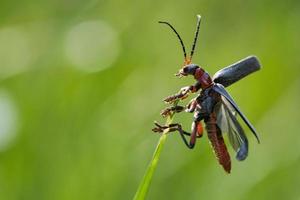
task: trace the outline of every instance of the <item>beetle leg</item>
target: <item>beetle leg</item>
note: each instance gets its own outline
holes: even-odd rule
[[[169,126],[161,125],[157,122],[155,121],[154,123],[156,127],[155,127],[151,130],[154,132],[162,133],[165,129],[169,128],[169,129],[168,133],[176,131],[181,128],[182,129],[180,124],[176,123],[168,125]],[[191,136],[191,133],[189,133],[185,131],[182,132],[184,135]],[[196,137],[200,137],[202,136],[198,136]]]
[[[172,112],[174,113],[178,113],[183,111],[184,109],[184,107],[182,106],[175,105],[177,106],[168,107],[162,110],[160,114],[164,117],[166,117],[172,114]]]
[[[156,127],[155,126],[152,130],[153,132],[157,132],[162,133],[166,128],[167,130],[168,126],[161,125],[157,122],[155,121],[154,123]]]
[[[197,137],[199,137],[199,138],[203,136],[203,127],[201,122],[199,121],[196,128],[197,130]]]
[[[169,127],[170,127],[170,131],[177,131],[179,132],[182,139],[185,144],[189,149],[193,149],[195,145],[196,139],[196,134],[194,132],[190,133],[187,132],[183,130],[181,125],[179,124],[170,124]],[[186,137],[185,136],[185,135],[190,136],[190,141],[188,141]]]
[[[196,141],[196,138],[198,138],[202,137],[203,131],[202,125],[201,125],[200,121],[194,121],[192,124],[191,133],[189,133],[183,130],[179,124],[178,129],[178,130],[184,142],[188,148],[193,149],[195,145]],[[184,135],[189,135],[190,137],[190,139],[189,144],[187,141]]]
[[[176,101],[177,100],[183,100],[188,97],[189,93],[190,91],[191,93],[191,86],[187,86],[182,88],[181,88],[179,92],[173,95],[169,96],[164,99],[164,103],[165,102],[170,104]]]
[[[188,104],[186,107],[187,107],[185,111],[186,112],[193,113],[194,112],[196,108],[198,103],[197,104],[196,98],[193,98]]]
[[[199,127],[198,129],[200,122],[198,121],[194,121],[192,125],[192,133],[189,133],[183,130],[181,125],[179,124],[170,124],[169,126],[165,126],[161,125],[156,122],[155,123],[156,127],[151,130],[153,131],[162,133],[165,129],[169,128],[168,134],[170,132],[178,131],[179,132],[181,137],[185,144],[188,148],[193,149],[195,145],[196,141],[196,138],[202,137],[202,132],[200,135],[199,131]],[[185,136],[185,135],[190,136],[190,140],[189,142]]]

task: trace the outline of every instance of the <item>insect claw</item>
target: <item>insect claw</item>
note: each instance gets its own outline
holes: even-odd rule
[[[168,126],[164,126],[160,125],[157,121],[154,121],[154,124],[159,128],[164,128],[162,129],[168,128]]]
[[[166,97],[163,101],[166,103],[170,104],[174,102],[177,98],[176,95],[174,95]]]
[[[169,108],[165,108],[167,109],[162,110],[160,114],[164,117],[166,117],[171,114],[171,109]]]
[[[168,126],[164,126],[160,125],[157,121],[154,121],[154,123],[156,127],[155,126],[152,130],[153,132],[157,132],[161,133],[166,129],[170,127]]]
[[[156,133],[157,132],[159,132],[159,129],[156,127],[152,129],[151,130]]]
[[[155,133],[160,132],[158,133],[164,132],[159,128],[156,127],[151,130]]]
[[[154,121],[154,123],[156,126],[161,128],[161,125],[156,121]]]

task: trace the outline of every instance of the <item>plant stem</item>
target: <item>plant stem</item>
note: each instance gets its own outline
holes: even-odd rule
[[[165,129],[162,134],[159,140],[155,150],[151,161],[149,164],[142,180],[134,197],[134,200],[144,200],[149,190],[149,189],[153,175],[158,163],[161,152],[165,143],[167,136],[168,131],[169,133],[169,129]],[[168,125],[172,123],[174,114],[173,112],[167,119],[165,125]],[[176,106],[178,102],[177,100],[174,104],[174,106]]]

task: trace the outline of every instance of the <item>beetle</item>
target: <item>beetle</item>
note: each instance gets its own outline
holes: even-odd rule
[[[194,85],[188,86],[181,88],[179,92],[164,99],[165,102],[171,104],[177,101],[187,98],[189,94],[199,92],[197,96],[190,101],[186,106],[181,106],[177,105],[168,107],[161,112],[161,116],[165,117],[174,113],[178,113],[184,111],[195,114],[193,120],[190,133],[184,130],[181,124],[177,123],[166,125],[161,125],[155,121],[155,126],[151,131],[162,133],[166,129],[170,132],[178,131],[185,144],[188,148],[193,149],[196,143],[196,139],[202,137],[203,133],[203,128],[202,121],[204,122],[207,135],[219,164],[223,167],[226,172],[230,174],[231,168],[231,160],[223,137],[224,133],[227,133],[230,144],[236,152],[236,159],[240,161],[245,160],[248,155],[248,140],[244,131],[238,119],[238,115],[251,131],[259,143],[260,143],[257,131],[254,127],[242,112],[236,103],[225,88],[243,78],[251,73],[260,69],[260,65],[258,60],[255,56],[251,56],[217,72],[212,78],[203,68],[196,64],[192,64],[192,59],[195,49],[199,33],[201,20],[201,16],[197,14],[197,22],[194,40],[189,58],[187,55],[183,41],[178,33],[170,23],[162,21],[158,22],[170,27],[177,36],[180,42],[184,56],[184,63],[182,67],[175,76],[182,77],[193,76],[196,81]],[[185,137],[188,136],[189,140]]]

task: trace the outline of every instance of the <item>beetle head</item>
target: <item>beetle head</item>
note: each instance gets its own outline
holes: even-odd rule
[[[183,68],[179,70],[180,71],[176,74],[175,75],[179,77],[181,77],[191,75],[195,75],[196,71],[199,67],[198,65],[194,64],[189,64],[184,66],[183,67]]]

